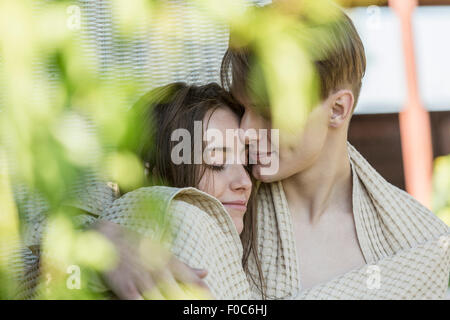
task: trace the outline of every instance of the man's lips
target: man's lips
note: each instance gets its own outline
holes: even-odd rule
[[[245,212],[247,210],[246,201],[240,200],[236,201],[232,201],[222,202],[223,205],[228,208],[237,210]]]
[[[270,163],[271,159],[272,152],[258,152],[260,153],[255,153],[249,154],[249,158],[253,161],[251,162],[256,162],[256,164],[266,164]]]

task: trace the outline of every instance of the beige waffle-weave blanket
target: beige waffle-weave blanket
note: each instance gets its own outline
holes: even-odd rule
[[[348,144],[348,151],[352,170],[353,192],[353,209],[358,239],[367,265],[306,290],[302,290],[291,219],[281,182],[261,185],[258,191],[258,209],[259,247],[263,270],[267,283],[267,294],[272,298],[327,299],[437,299],[445,297],[448,285],[450,266],[449,244],[450,240],[449,228],[431,212],[406,193],[387,182],[376,171],[360,154],[354,147]],[[256,271],[253,261],[251,271]],[[258,288],[252,287],[253,292]]]
[[[216,199],[205,193],[193,188],[155,187],[142,188],[126,194],[117,200],[113,204],[100,218],[111,221],[131,229],[156,240],[162,240],[179,259],[194,268],[202,268],[209,271],[205,281],[216,299],[250,299],[250,289],[242,265],[242,245],[234,224],[222,204]],[[155,219],[154,213],[161,218]]]
[[[432,213],[406,193],[385,181],[349,143],[348,148],[352,170],[353,188],[353,207],[358,239],[367,264],[362,268],[351,271],[307,290],[302,290],[300,279],[291,219],[281,182],[261,185],[258,191],[258,245],[269,298],[282,299],[415,299],[442,298],[447,290],[450,260],[449,247],[449,228]],[[242,246],[231,220],[220,202],[208,195],[192,188],[181,189],[162,187],[151,187],[133,191],[112,202],[108,199],[99,211],[101,218],[113,221],[146,235],[156,236],[155,221],[148,218],[149,213],[142,209],[142,199],[149,199],[153,204],[153,211],[162,213],[172,220],[169,230],[173,251],[180,259],[193,267],[205,268],[210,271],[206,281],[217,299],[242,299],[259,297],[258,288],[247,282],[241,266]],[[250,258],[250,271],[255,272],[254,261]]]
[[[190,266],[196,268],[202,268],[208,270],[208,276],[204,279],[215,299],[247,299],[251,297],[249,286],[242,265],[242,257],[243,251],[240,239],[232,220],[221,203],[209,195],[194,188],[175,188],[160,186],[141,188],[126,194],[114,200],[114,193],[112,189],[96,180],[91,189],[95,192],[90,196],[85,194],[81,199],[85,200],[71,204],[82,209],[90,214],[83,214],[76,217],[80,226],[87,227],[98,219],[108,220],[116,223],[147,237],[160,241],[169,248],[176,257]],[[21,245],[13,252],[25,259],[25,264],[15,263],[12,269],[17,273],[20,283],[16,297],[20,299],[31,299],[36,297],[35,287],[39,272],[39,256],[34,256],[27,247]],[[35,219],[39,223],[34,223],[25,231],[26,246],[33,246],[38,245],[46,229],[45,219]],[[90,285],[98,292],[108,291],[107,287],[98,279]]]

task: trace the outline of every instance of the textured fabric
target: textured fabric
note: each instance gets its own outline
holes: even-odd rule
[[[115,202],[100,218],[117,223],[156,240],[163,240],[169,247],[173,254],[188,265],[195,268],[203,268],[209,271],[205,281],[216,299],[248,299],[250,295],[249,287],[242,266],[242,247],[240,239],[231,219],[221,203],[216,199],[196,189],[192,188],[146,187],[126,194]]]
[[[167,246],[177,258],[194,268],[202,268],[209,271],[205,281],[216,299],[249,299],[251,295],[245,273],[242,267],[242,246],[239,236],[233,223],[222,204],[216,199],[194,188],[146,187],[130,192],[117,199],[113,200],[113,188],[106,185],[99,187],[102,184],[98,181],[94,184],[98,189],[96,195],[100,198],[95,200],[91,197],[82,198],[87,202],[82,206],[88,210],[86,214],[79,216],[80,226],[87,227],[95,220],[100,219],[114,222],[147,237],[160,241]],[[14,250],[16,258],[12,267],[20,284],[16,298],[31,299],[35,297],[35,286],[39,277],[39,254],[35,255],[27,248],[19,247]],[[33,237],[29,236],[26,238],[41,239],[45,228],[45,223],[39,222],[35,227],[27,230],[37,234]],[[108,290],[100,280],[89,285],[95,285],[95,292],[104,292]],[[97,216],[98,203],[103,203],[104,207]],[[72,203],[78,206],[77,202]]]
[[[39,252],[34,253],[27,247],[21,247],[18,251],[21,255],[21,263],[20,268],[16,268],[20,265],[17,265],[10,270],[23,270],[18,277],[18,287],[14,299],[32,299],[37,297],[37,290],[36,290],[40,276],[40,257]]]
[[[35,294],[35,289],[39,275],[39,256],[23,245],[19,238],[14,240],[0,244],[0,260],[5,261],[9,272],[8,277],[9,275],[11,284],[15,285],[12,299],[26,299],[33,298]]]
[[[281,299],[290,297],[297,291],[299,284],[299,279],[296,255],[296,249],[293,233],[293,227],[284,193],[280,182],[268,184],[260,184],[258,188],[257,200],[258,238],[257,244],[259,258],[266,286],[266,294],[268,299]],[[249,272],[255,277],[258,275],[255,260],[251,254],[249,257]],[[251,283],[252,297],[256,299],[262,298],[260,294],[261,290],[253,283]]]
[[[448,239],[443,236],[438,239],[424,243],[410,249],[401,250],[396,254],[382,259],[375,263],[349,272],[323,284],[317,285],[310,289],[301,291],[296,299],[443,299],[447,290],[449,266]]]
[[[302,290],[298,270],[298,265],[291,219],[281,182],[261,185],[258,192],[258,219],[259,237],[258,242],[261,261],[267,283],[267,293],[269,297],[279,299],[285,298],[328,299],[409,299],[444,298],[448,285],[450,267],[449,244],[450,237],[449,228],[431,212],[405,192],[390,184],[380,176],[358,152],[354,147],[348,144],[348,152],[352,170],[353,188],[353,209],[358,239],[367,265],[360,269],[351,271],[341,276],[307,290]],[[370,283],[373,269],[379,271],[380,286],[377,290]],[[253,262],[251,273],[256,270]]]
[[[291,219],[281,182],[261,185],[258,191],[258,202],[259,254],[266,283],[268,299],[420,299],[443,298],[447,289],[450,260],[449,249],[449,228],[432,213],[403,191],[386,182],[350,144],[348,148],[352,170],[354,215],[358,237],[367,265],[306,290],[302,290],[298,270],[298,262]],[[227,214],[216,200],[194,189],[180,189],[154,187],[138,191],[128,199],[121,199],[105,214],[108,219],[127,226],[131,226],[143,233],[151,229],[151,225],[144,225],[139,209],[128,210],[141,198],[157,196],[168,209],[163,209],[172,219],[173,252],[183,261],[194,267],[212,268],[212,275],[208,283],[218,298],[260,298],[259,290],[255,284],[247,282],[242,276],[240,261],[242,250],[238,236]],[[250,287],[250,293],[238,295],[239,290],[234,291],[222,281],[223,277],[233,279],[233,289]],[[250,271],[256,275],[256,266],[250,255]]]
[[[89,173],[85,175],[80,181],[74,183],[73,188],[70,193],[74,200],[66,202],[66,205],[80,209],[83,214],[74,217],[74,221],[80,226],[85,226],[91,223],[109,207],[118,196],[112,185],[104,182],[99,175]],[[23,242],[25,246],[40,246],[42,235],[45,229],[46,223],[47,213],[49,209],[48,205],[44,198],[37,193],[31,191],[23,185],[18,185],[14,190],[15,200],[17,204],[23,229]]]
[[[190,84],[205,84],[211,82],[219,82],[221,60],[228,46],[229,31],[227,26],[211,18],[208,14],[192,1],[182,0],[175,0],[165,1],[166,21],[170,21],[170,25],[173,32],[169,33],[160,20],[155,20],[142,22],[134,21],[137,25],[132,31],[126,42],[120,37],[120,33],[117,27],[117,16],[111,0],[75,0],[73,4],[80,6],[82,21],[79,37],[83,46],[83,51],[92,63],[98,65],[101,79],[111,81],[124,79],[132,80],[138,89],[136,98],[145,92],[155,87],[178,81],[184,81]],[[247,5],[265,5],[272,2],[269,0],[246,0]]]
[[[291,219],[281,182],[260,185],[258,192],[258,248],[269,299],[420,299],[443,298],[447,289],[450,264],[449,241],[449,228],[433,214],[406,193],[385,181],[350,144],[348,148],[351,163],[353,184],[353,207],[358,239],[366,261],[368,265],[302,291],[298,271],[298,262]],[[101,218],[115,222],[148,236],[167,239],[175,255],[190,266],[205,268],[210,271],[206,281],[217,299],[239,299],[260,298],[259,288],[247,280],[241,265],[242,245],[232,222],[221,204],[209,195],[192,188],[179,189],[164,187],[152,187],[137,190],[129,193],[109,204],[100,214]],[[256,267],[251,255],[249,262],[250,272],[256,274]],[[35,268],[27,277],[29,283],[36,278]],[[155,228],[156,224],[167,225],[167,229]]]
[[[403,191],[386,182],[349,143],[348,148],[352,170],[353,188],[353,207],[358,239],[367,264],[363,267],[306,290],[302,290],[298,272],[298,262],[291,219],[281,182],[260,185],[258,192],[258,248],[269,299],[416,299],[443,298],[447,289],[450,264],[449,241],[449,228],[432,213]],[[144,235],[163,239],[165,233],[169,234],[168,240],[175,255],[190,266],[205,268],[210,271],[206,281],[217,299],[237,299],[260,298],[259,290],[256,285],[247,281],[241,265],[242,245],[232,222],[220,202],[208,195],[193,188],[180,189],[164,187],[151,187],[133,191],[114,201],[110,191],[95,194],[104,200],[97,199],[94,203],[104,203],[99,217],[121,224]],[[37,277],[37,268],[30,263],[27,268],[31,270],[25,278],[24,289]],[[256,267],[251,255],[249,262],[250,272],[256,275]],[[161,232],[157,225],[168,225],[166,232]],[[84,207],[93,209],[97,206],[86,203]],[[371,285],[373,277],[380,283]],[[29,258],[32,263],[38,258]],[[91,217],[84,221],[90,223]]]

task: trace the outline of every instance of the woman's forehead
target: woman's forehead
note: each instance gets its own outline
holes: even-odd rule
[[[230,108],[226,107],[221,107],[207,113],[205,117],[203,125],[204,131],[213,130],[217,130],[221,131],[225,135],[227,129],[239,129],[239,118]]]

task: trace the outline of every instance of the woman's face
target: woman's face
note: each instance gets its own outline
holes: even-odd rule
[[[247,208],[247,204],[251,193],[252,185],[249,175],[244,167],[246,156],[244,143],[239,141],[239,137],[234,135],[230,130],[234,132],[238,132],[239,126],[239,117],[228,108],[221,107],[206,114],[203,122],[204,134],[204,140],[206,143],[204,154],[204,160],[206,163],[206,170],[199,183],[199,189],[217,198],[223,205],[232,219],[239,234],[243,231],[243,218]],[[227,138],[227,128],[229,133]]]

